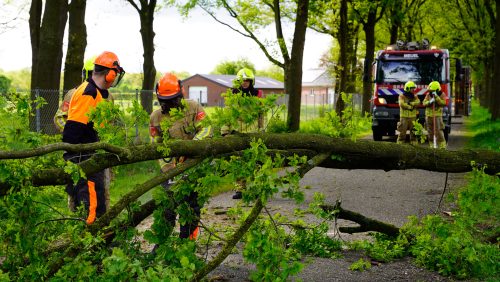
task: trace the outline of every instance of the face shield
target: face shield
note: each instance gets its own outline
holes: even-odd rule
[[[113,82],[110,87],[116,87],[120,82],[125,74],[125,73],[124,69],[119,66],[117,66],[117,68],[111,70],[114,71],[116,74],[116,76]]]

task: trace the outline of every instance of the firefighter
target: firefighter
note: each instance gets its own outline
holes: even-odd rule
[[[425,117],[426,128],[428,133],[428,138],[429,144],[431,148],[437,148],[446,149],[447,144],[443,132],[444,124],[442,116],[443,112],[442,110],[446,103],[446,98],[444,94],[441,90],[440,84],[436,81],[432,81],[428,86],[428,92],[422,103],[426,107],[425,112],[426,119]]]
[[[233,82],[232,94],[240,94],[244,96],[262,97],[262,91],[255,88],[255,77],[252,71],[252,70],[245,68],[239,70]],[[224,125],[221,129],[221,135],[225,136],[232,132],[230,126]],[[259,130],[263,128],[263,116],[259,113],[258,124],[258,128]]]
[[[406,131],[409,130],[410,134],[410,144],[416,145],[417,143],[415,134],[413,130],[413,123],[416,119],[418,111],[417,110],[417,106],[421,103],[417,96],[416,98],[415,92],[416,86],[413,81],[408,81],[404,86],[404,92],[399,95],[400,119],[398,123],[397,130],[399,131],[399,135],[397,139],[397,144],[405,143],[406,139]]]
[[[252,70],[245,68],[239,70],[233,83],[233,87],[232,91],[234,95],[240,93],[246,96],[253,96],[261,98],[262,96],[262,91],[258,90],[259,89],[254,88],[255,84],[255,77]]]
[[[98,142],[99,138],[95,129],[93,122],[89,122],[88,117],[89,112],[99,104],[109,97],[108,89],[117,85],[126,73],[120,65],[118,57],[112,52],[106,51],[96,57],[94,64],[94,69],[91,76],[79,86],[74,92],[69,105],[67,121],[64,127],[63,132],[62,141],[66,143],[75,144],[80,144]],[[86,220],[87,224],[91,224],[106,211],[104,185],[104,171],[100,171],[92,174],[87,174],[85,178],[80,178],[76,185],[69,185],[66,192],[74,198],[76,206],[83,205],[87,212],[87,216]],[[79,163],[90,158],[95,153],[90,151],[78,153],[68,152],[64,153],[64,159],[75,163]]]
[[[255,88],[255,78],[254,73],[249,68],[244,68],[239,70],[233,83],[232,94],[240,94],[244,96],[262,97],[262,91]],[[236,180],[235,190],[236,188],[235,194],[231,197],[234,199],[242,199],[242,191],[246,185],[244,181],[240,180]],[[259,131],[263,129],[263,114],[259,113],[257,126]],[[221,135],[223,136],[227,135],[232,130],[227,126],[223,126],[221,129]]]
[[[55,125],[58,130],[62,133],[68,117],[69,104],[74,93],[77,88],[75,87],[67,92],[64,97],[63,101],[59,107],[53,119]],[[91,78],[94,67],[94,62],[97,56],[93,56],[86,60],[82,69],[82,82],[87,81],[90,76]],[[109,188],[110,184],[111,172],[109,168],[105,170],[105,199],[106,209],[109,209],[110,205],[110,201]],[[76,212],[74,198],[68,194],[68,207],[71,211]],[[112,95],[109,93],[108,100],[113,101]]]
[[[204,109],[197,101],[191,100],[184,100],[184,88],[181,81],[173,73],[165,73],[156,85],[156,96],[161,108],[150,114],[150,133],[153,142],[162,143],[165,132],[170,139],[195,140],[201,140],[212,136],[212,130],[211,126],[201,128],[200,123],[206,116]],[[180,238],[196,239],[198,235],[198,226],[201,208],[198,203],[197,192],[193,192],[189,195],[184,197],[183,201],[187,202],[192,210],[194,217],[185,224],[181,225],[180,230]],[[162,129],[160,125],[162,121],[170,118],[170,111],[173,109],[178,109],[185,112],[184,118],[173,120],[171,126],[167,129]],[[159,159],[161,171],[165,173],[171,169],[175,168],[178,163],[182,163],[185,158]],[[173,209],[167,209],[164,214],[165,219],[174,228],[177,215]],[[173,182],[169,180],[161,185],[168,191]],[[175,206],[179,205],[175,202]]]

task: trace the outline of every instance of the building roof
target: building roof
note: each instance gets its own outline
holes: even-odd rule
[[[234,87],[232,82],[236,77],[236,75],[223,75],[201,74],[196,74],[186,79],[183,81],[187,81],[196,76],[200,76],[206,79],[218,84],[230,88]],[[274,79],[268,77],[256,76],[255,88],[260,89],[284,89],[284,83]]]
[[[334,85],[335,81],[330,75],[327,70],[323,69],[308,69],[303,72],[302,82],[302,86],[330,86],[330,87]]]

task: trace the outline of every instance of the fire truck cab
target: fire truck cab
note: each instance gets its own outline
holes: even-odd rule
[[[447,141],[451,127],[451,114],[450,71],[449,53],[447,49],[438,49],[433,46],[429,47],[428,41],[424,40],[421,44],[417,42],[412,42],[404,43],[398,40],[398,44],[389,46],[384,50],[378,51],[375,60],[373,69],[374,75],[374,92],[371,101],[372,126],[373,140],[377,141],[381,141],[384,136],[395,136],[397,124],[400,120],[398,95],[403,93],[405,83],[410,80],[414,82],[417,86],[416,92],[421,102],[423,101],[427,92],[427,86],[432,81],[439,81],[442,90],[446,96],[446,104],[448,105],[443,108],[444,134]],[[418,108],[418,121],[423,125],[425,121],[425,107],[421,104]]]

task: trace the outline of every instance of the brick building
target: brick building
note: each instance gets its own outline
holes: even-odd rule
[[[203,106],[223,106],[224,102],[221,96],[222,93],[226,93],[227,89],[232,88],[233,83],[232,82],[236,76],[234,75],[220,75],[200,74],[196,74],[183,80],[182,82],[188,96],[187,98],[199,101]],[[272,94],[284,94],[284,83],[271,78],[256,76],[255,88],[262,90],[263,95]]]
[[[334,104],[335,93],[334,92],[334,80],[326,70],[322,69],[310,69],[303,72],[301,105],[330,105]]]

